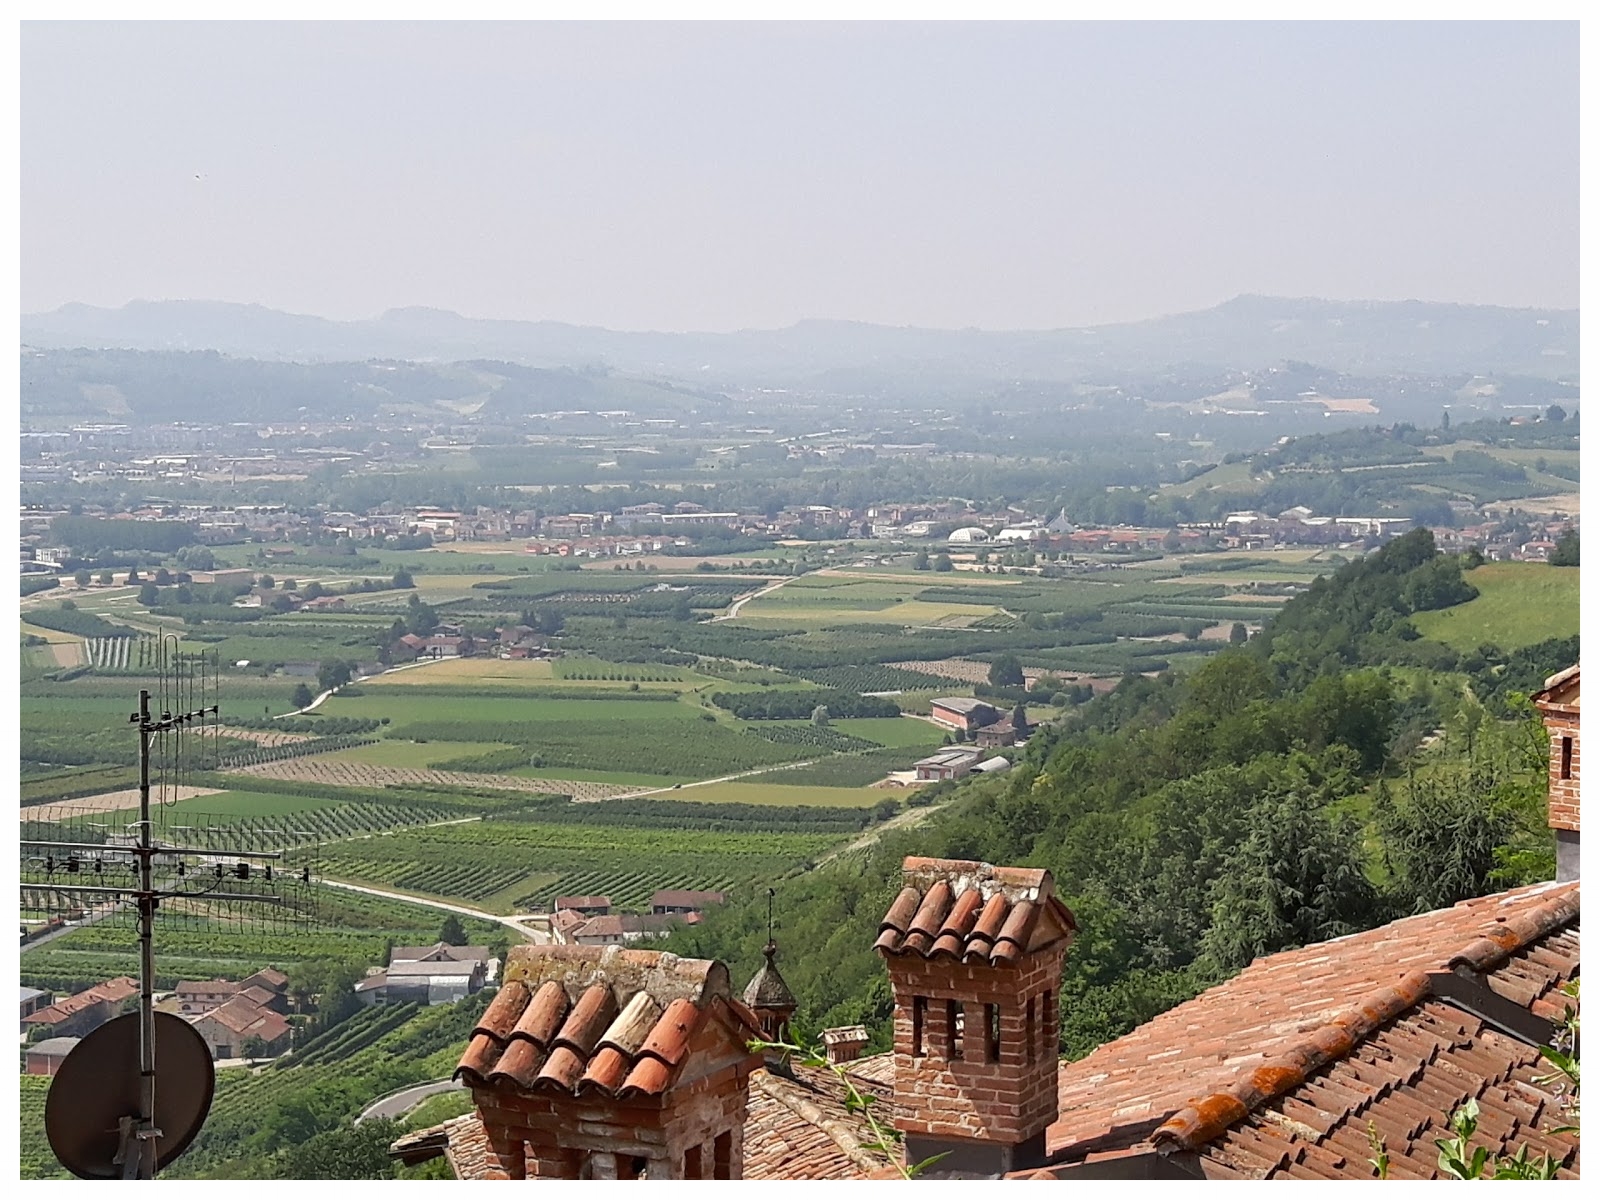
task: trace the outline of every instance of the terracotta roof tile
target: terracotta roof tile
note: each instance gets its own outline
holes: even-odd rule
[[[676,955],[611,947],[540,946],[514,948],[508,960],[506,981],[476,1026],[455,1074],[474,1086],[510,1086],[526,1091],[601,1091],[657,1094],[670,1086],[685,1057],[691,1035],[715,1011],[741,1045],[760,1034],[755,1014],[729,993],[726,968],[715,962],[680,959]],[[753,1068],[760,1060],[751,1054],[749,1062]]]
[[[986,959],[999,965],[1015,960],[1028,950],[1067,941],[1076,928],[1070,911],[1054,896],[1052,878],[1047,871],[993,866],[978,862],[908,857],[903,864],[906,885],[883,918],[874,949],[887,955],[946,956],[965,960]],[[1052,914],[1052,935],[1038,946],[1031,945],[1045,912]]]
[[[1407,1046],[1401,1056],[1410,1063],[1411,1046],[1422,1040],[1434,1048],[1424,1062],[1406,1067],[1405,1081],[1398,1087],[1364,1091],[1351,1086],[1352,1061],[1329,1063],[1313,1081],[1258,1111],[1200,1150],[1202,1159],[1230,1163],[1262,1146],[1267,1129],[1288,1140],[1289,1160],[1265,1171],[1265,1177],[1314,1175],[1341,1178],[1374,1178],[1366,1126],[1371,1121],[1391,1158],[1391,1178],[1438,1179],[1436,1140],[1450,1135],[1449,1115],[1468,1098],[1477,1100],[1481,1111],[1474,1141],[1494,1154],[1513,1152],[1525,1142],[1534,1158],[1548,1152],[1565,1170],[1577,1168],[1577,1142],[1566,1135],[1552,1134],[1534,1124],[1535,1112],[1554,1126],[1561,1120],[1553,1095],[1535,1080],[1547,1070],[1535,1048],[1504,1035],[1439,1000],[1429,998],[1392,1021],[1369,1039],[1372,1052],[1381,1055],[1397,1040]],[[1301,1098],[1314,1084],[1327,1096],[1359,1097],[1362,1102],[1334,1112],[1326,1130],[1305,1122]]]
[[[601,1036],[617,1013],[617,1002],[610,987],[597,983],[587,988],[571,1010],[552,1043],[553,1048],[567,1049],[580,1061],[584,1060],[593,1052]]]
[[[502,986],[475,1027],[474,1034],[487,1034],[502,1042],[510,1035],[528,1002],[529,992],[525,985],[519,982],[509,981]]]
[[[700,1012],[690,1001],[677,1000],[667,1007],[640,1046],[639,1055],[656,1059],[669,1067],[677,1067],[686,1052],[690,1038],[699,1020]]]
[[[1115,1143],[1132,1144],[1186,1109],[1191,1111],[1167,1133],[1168,1140],[1185,1140],[1229,1127],[1217,1124],[1237,1103],[1249,1110],[1295,1090],[1328,1064],[1356,1056],[1356,1071],[1380,1075],[1379,1068],[1358,1053],[1363,1040],[1426,996],[1426,972],[1446,970],[1467,949],[1490,969],[1485,981],[1493,987],[1497,970],[1528,971],[1536,953],[1555,982],[1561,969],[1549,955],[1576,967],[1577,884],[1543,884],[1475,899],[1344,938],[1259,959],[1239,975],[1059,1070],[1060,1116],[1047,1132],[1047,1149],[1065,1159]],[[1419,1069],[1435,1051],[1436,1034],[1410,1025],[1389,1040],[1391,1054]],[[1201,1112],[1197,1101],[1227,1093],[1235,1104],[1217,1101]],[[1438,1020],[1461,1019],[1455,1009],[1439,1010]],[[1370,1088],[1374,1084],[1353,1074],[1341,1080]]]
[[[509,1037],[530,1040],[542,1050],[548,1048],[567,1015],[569,1004],[565,990],[556,981],[546,981],[539,988],[515,1022]],[[520,988],[525,986],[519,983],[507,986]]]

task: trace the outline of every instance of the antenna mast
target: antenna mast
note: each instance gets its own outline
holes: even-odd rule
[[[287,890],[311,885],[310,866],[275,872],[273,862],[285,858],[285,851],[233,848],[249,835],[281,832],[257,829],[250,818],[230,818],[221,826],[171,825],[163,815],[160,838],[152,814],[152,761],[156,763],[163,810],[186,798],[183,784],[191,779],[198,753],[200,770],[217,769],[219,664],[180,654],[163,637],[152,655],[159,695],[146,686],[138,692],[138,709],[127,718],[138,730],[138,813],[120,835],[107,835],[108,826],[85,818],[107,814],[101,809],[67,802],[58,809],[26,812],[21,839],[24,911],[72,908],[86,922],[109,919],[132,908],[136,915],[139,971],[137,1103],[118,1115],[115,1127],[73,1133],[110,1137],[102,1157],[64,1163],[84,1178],[148,1179],[187,1146],[205,1113],[194,1114],[193,1129],[162,1129],[157,1111],[173,1114],[170,1100],[157,1107],[157,1014],[155,1010],[154,925],[163,901],[172,900],[166,920],[201,919],[196,914],[250,904],[299,907]],[[64,1120],[81,1127],[84,1116],[65,1104]],[[120,885],[111,878],[119,869],[127,873]],[[78,882],[91,869],[93,883]],[[105,1079],[105,1088],[116,1088],[117,1080]],[[181,819],[196,819],[186,808]],[[105,1063],[95,1068],[104,1077]]]

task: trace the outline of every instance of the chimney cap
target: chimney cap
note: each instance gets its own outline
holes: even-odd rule
[[[881,922],[875,949],[889,956],[915,954],[928,959],[946,958],[969,962],[984,960],[999,967],[1014,962],[1022,955],[1068,942],[1077,930],[1074,916],[1055,895],[1053,878],[1048,870],[994,865],[976,861],[909,857],[903,860],[904,888]]]

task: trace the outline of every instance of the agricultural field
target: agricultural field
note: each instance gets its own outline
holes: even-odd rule
[[[1480,595],[1467,603],[1440,610],[1415,614],[1411,621],[1424,636],[1446,644],[1459,651],[1472,650],[1485,643],[1511,650],[1549,639],[1571,637],[1579,632],[1579,570],[1545,565],[1541,563],[1487,563],[1464,574],[1465,579],[1480,590]]]
[[[726,889],[750,885],[808,862],[837,843],[837,835],[769,832],[731,833],[699,831],[687,817],[681,829],[641,829],[618,825],[488,821],[410,832],[320,848],[317,863],[326,877],[378,885],[508,913],[547,907],[557,894],[604,892],[622,909],[645,907],[651,892],[661,888]]]
[[[813,766],[779,770],[742,780],[687,786],[672,792],[673,799],[708,804],[747,804],[768,807],[807,805],[871,808],[896,795],[870,786],[835,781],[848,779],[847,763],[859,766],[856,776],[870,775],[869,784],[883,778],[888,773],[869,757],[869,755],[833,757]],[[794,777],[801,772],[835,766],[834,774],[820,783]],[[891,761],[903,764],[907,761],[905,755],[895,755]]]
[[[316,888],[309,922],[303,929],[270,917],[239,916],[217,920],[185,915],[159,918],[154,931],[158,986],[166,991],[180,979],[243,978],[268,964],[285,970],[294,963],[314,959],[332,959],[352,963],[381,963],[390,939],[399,944],[429,944],[437,939],[443,914],[436,909],[332,888]],[[120,914],[34,948],[24,948],[19,960],[22,985],[69,992],[118,975],[138,975],[137,933],[131,917]],[[505,927],[468,917],[460,918],[472,938],[479,940],[502,935]]]

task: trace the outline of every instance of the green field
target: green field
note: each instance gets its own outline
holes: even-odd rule
[[[190,916],[158,918],[154,932],[158,986],[166,990],[182,979],[221,977],[239,980],[268,964],[284,969],[296,962],[318,958],[333,958],[352,963],[381,963],[389,939],[401,944],[428,944],[436,940],[444,914],[435,909],[331,888],[318,888],[310,926],[300,929],[268,917],[240,916],[214,920]],[[137,933],[131,920],[118,917],[79,929],[19,956],[21,984],[70,992],[121,974],[138,975]],[[470,936],[478,940],[498,935],[503,926],[463,917]]]
[[[508,913],[546,905],[561,892],[608,894],[620,908],[640,908],[652,892],[661,888],[730,889],[791,869],[827,850],[838,840],[836,835],[774,832],[720,833],[691,829],[630,828],[623,825],[484,821],[343,843],[319,850],[319,867],[329,878],[387,886]]]
[[[740,780],[686,787],[671,792],[672,799],[695,802],[725,804],[732,803],[783,807],[797,805],[869,808],[896,794],[873,788],[808,784],[787,781],[788,771],[779,770]],[[849,759],[828,759],[829,763]],[[881,778],[883,772],[878,772],[874,778]]]
[[[1480,595],[1472,601],[1451,608],[1413,615],[1412,622],[1423,635],[1462,651],[1471,650],[1487,643],[1511,650],[1553,638],[1571,637],[1579,632],[1579,570],[1536,563],[1488,563],[1465,574],[1465,578],[1480,590]]]

